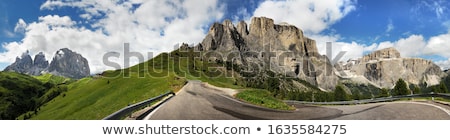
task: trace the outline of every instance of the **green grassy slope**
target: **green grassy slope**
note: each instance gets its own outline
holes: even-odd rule
[[[42,82],[43,83],[49,83],[57,85],[57,84],[70,83],[75,81],[75,80],[68,78],[63,77],[50,74],[42,74],[44,75],[36,76],[32,76],[36,79]]]
[[[165,74],[161,75],[156,74],[158,71],[153,72],[148,70],[155,67],[151,65],[152,61],[147,61],[147,62],[122,70],[104,72],[101,76],[88,77],[68,85],[68,91],[43,106],[37,115],[31,118],[34,119],[101,119],[114,112],[130,104],[133,104],[161,94],[169,90],[173,90],[175,91],[181,88],[185,82],[185,78],[175,76],[173,72],[169,72],[171,68],[162,66],[163,64],[157,64],[156,69],[160,71],[165,71]],[[157,61],[161,60],[168,54],[163,54],[152,60]],[[167,65],[167,60],[164,64]]]
[[[248,89],[236,94],[236,98],[237,98],[250,103],[253,104],[269,108],[284,110],[293,110],[294,108],[287,105],[287,104],[276,98],[271,93],[266,90],[258,89]]]
[[[39,98],[51,87],[46,87],[45,84],[34,78],[28,75],[11,72],[0,72],[0,119],[14,119],[21,114],[30,111],[37,109],[39,105]]]

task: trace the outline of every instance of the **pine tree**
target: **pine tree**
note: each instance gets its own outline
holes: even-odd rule
[[[382,88],[381,91],[380,96],[383,97],[389,97],[389,90],[385,88]]]
[[[398,96],[399,95],[406,95],[410,94],[410,90],[408,88],[406,83],[403,79],[399,79],[396,83],[396,84],[393,90],[394,95]]]
[[[414,88],[413,92],[415,93],[413,94],[420,94],[421,92],[421,90],[419,86],[415,85]]]
[[[352,94],[352,98],[355,100],[360,100],[361,98],[360,92],[358,90],[353,93]]]
[[[445,82],[441,82],[439,86],[439,91],[438,92],[444,93],[448,93],[448,90],[445,84],[443,83]]]
[[[349,99],[349,97],[347,93],[342,85],[338,85],[335,90],[335,101],[348,101]]]

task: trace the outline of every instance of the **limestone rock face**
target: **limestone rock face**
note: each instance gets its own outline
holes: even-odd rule
[[[72,78],[79,79],[84,77],[89,76],[90,72],[88,61],[83,57],[79,54],[72,51],[66,48],[62,48],[64,49],[61,49],[56,52],[54,57],[48,68],[48,72],[53,74],[67,77]]]
[[[339,66],[340,73],[346,73],[341,77],[347,78],[353,76],[363,76],[373,83],[377,86],[386,88],[390,88],[394,87],[396,82],[401,78],[410,84],[422,84],[426,82],[428,86],[429,85],[434,85],[439,84],[441,77],[448,75],[442,71],[441,71],[440,67],[435,64],[429,60],[422,59],[418,58],[401,58],[399,53],[396,49],[392,48],[387,48],[372,53],[365,56],[358,61],[354,61],[345,65]]]
[[[247,25],[248,24],[243,21],[240,21],[237,26],[237,30],[240,35],[244,37],[248,35],[249,33]]]
[[[367,62],[372,60],[373,61],[377,61],[383,59],[390,59],[401,58],[400,53],[394,48],[386,48],[374,52],[363,57],[362,60],[363,62]]]
[[[248,31],[247,24],[243,21],[239,22],[236,28],[228,19],[221,23],[214,23],[211,27],[207,35],[201,43],[195,47],[198,51],[213,52],[225,61],[230,61],[241,66],[245,70],[260,70],[258,71],[269,70],[282,75],[297,77],[326,90],[332,90],[336,86],[338,79],[333,70],[334,68],[326,56],[321,56],[318,52],[315,41],[304,36],[303,31],[293,25],[285,24],[275,24],[272,19],[264,17],[256,17],[252,19]]]

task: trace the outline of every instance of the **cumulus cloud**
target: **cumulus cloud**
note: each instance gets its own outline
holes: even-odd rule
[[[426,44],[426,49],[425,53],[428,54],[437,54],[445,57],[450,58],[450,31],[449,33],[436,36],[430,38],[427,45]]]
[[[26,26],[27,26],[26,22],[22,19],[20,18],[17,23],[14,29],[14,32],[19,33],[25,33]]]
[[[344,17],[350,12],[355,10],[355,6],[356,2],[352,0],[313,0],[291,1],[266,1],[260,4],[258,8],[254,11],[253,16],[265,16],[273,18],[277,22],[286,22],[295,25],[303,30],[307,33],[315,34],[319,33]]]
[[[349,42],[351,43],[344,42],[340,42],[338,41],[340,37],[339,35],[330,36],[318,35],[313,35],[309,36],[309,37],[315,40],[316,40],[316,44],[320,54],[327,55],[329,55],[327,53],[328,49],[326,45],[327,42],[332,42],[331,51],[332,52],[330,60],[339,61],[346,61],[350,59],[357,58],[362,56],[364,51],[364,46],[363,44],[359,44],[355,42]],[[343,58],[338,58],[337,56],[340,52],[345,53],[342,57]]]
[[[3,34],[8,37],[13,37],[16,35],[14,33],[8,30],[4,29],[3,30]]]
[[[397,49],[401,53],[402,57],[417,57],[422,55],[423,53],[423,49],[425,48],[426,44],[426,42],[423,36],[421,35],[412,35],[406,38],[402,38],[394,42],[383,42],[379,43],[379,45],[377,49],[381,49],[389,47],[393,47]]]
[[[338,61],[346,61],[350,59],[355,59],[360,58],[364,55],[371,52],[382,49],[392,47],[397,49],[401,53],[402,57],[419,57],[425,55],[426,46],[430,43],[424,39],[424,37],[420,35],[412,35],[406,38],[402,38],[398,40],[393,42],[389,41],[379,42],[381,43],[375,43],[368,45],[355,42],[342,42],[338,41],[339,36],[324,36],[316,35],[310,37],[316,40],[319,51],[322,54],[326,54],[326,42],[332,42],[332,59],[335,59],[337,55],[341,52],[345,52],[345,55]],[[435,54],[437,53],[432,53]]]
[[[127,0],[118,2],[109,0],[87,1],[76,1],[66,0],[58,1],[48,0],[41,5],[41,9],[53,10],[68,7],[75,8],[80,11],[80,17],[85,21],[75,21],[70,17],[66,16],[52,15],[43,16],[39,17],[37,21],[23,25],[20,20],[17,24],[21,26],[17,29],[26,27],[25,36],[22,41],[5,43],[1,45],[6,51],[0,54],[0,62],[8,63],[12,63],[15,57],[29,49],[32,55],[42,51],[46,55],[47,59],[51,59],[56,51],[61,48],[69,48],[83,55],[88,59],[92,73],[97,73],[109,69],[116,69],[105,65],[102,62],[103,55],[109,52],[121,52],[120,59],[110,59],[123,66],[123,43],[130,43],[130,51],[135,52],[141,52],[145,57],[148,52],[152,52],[154,56],[162,52],[172,51],[174,44],[183,42],[192,43],[197,43],[201,41],[206,33],[205,29],[209,27],[212,22],[221,20],[223,16],[224,6],[216,0],[210,0],[206,1],[200,0],[173,1],[169,0],[152,1],[132,0]],[[139,63],[138,59],[131,59],[131,65]],[[89,22],[89,27],[85,27],[82,23]]]
[[[446,70],[450,69],[450,58],[447,60],[443,60],[434,62],[437,64],[437,65],[441,67],[441,69]]]

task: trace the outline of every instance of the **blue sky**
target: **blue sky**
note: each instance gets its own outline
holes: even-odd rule
[[[212,23],[230,19],[235,22],[241,20],[249,21],[254,16],[266,16],[274,19],[276,23],[285,22],[295,25],[304,31],[307,36],[316,40],[320,52],[324,53],[325,43],[329,41],[334,42],[334,52],[347,51],[346,59],[355,58],[372,51],[388,47],[396,47],[404,57],[419,57],[432,60],[444,69],[450,68],[450,13],[450,2],[443,0],[315,0],[279,1],[250,0],[242,2],[238,0],[196,0],[174,1],[158,0],[154,1],[132,0],[125,0],[117,2],[107,0],[93,1],[1,0],[0,5],[0,70],[14,61],[15,57],[29,49],[32,55],[42,50],[49,60],[57,49],[66,47],[82,54],[89,60],[92,72],[99,72],[110,68],[103,65],[100,56],[109,51],[121,51],[123,42],[131,42],[132,51],[150,51],[155,53],[171,51],[174,44],[183,42],[192,43],[197,43],[201,41]]]

